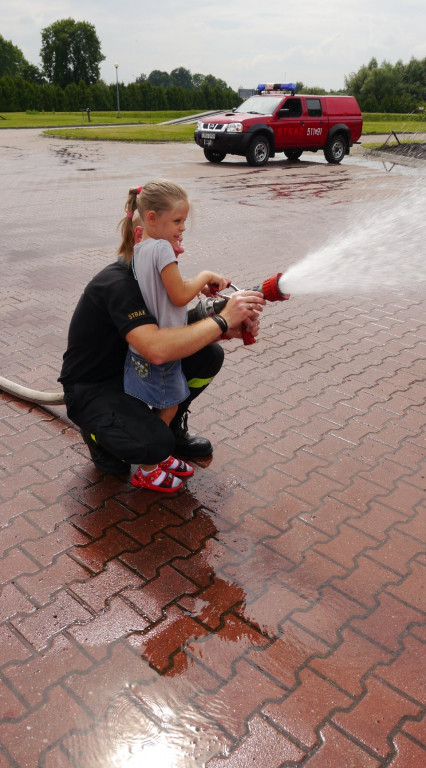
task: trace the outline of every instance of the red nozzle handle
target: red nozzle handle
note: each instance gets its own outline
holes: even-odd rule
[[[249,345],[254,344],[256,340],[254,336],[247,329],[243,324],[242,332],[242,336],[244,345]]]
[[[219,284],[215,282],[210,284],[210,290],[213,295],[217,293],[219,290]],[[227,287],[229,287],[231,285],[231,281],[228,281]]]

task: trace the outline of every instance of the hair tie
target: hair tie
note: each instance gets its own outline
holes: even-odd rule
[[[143,188],[143,186],[139,186],[137,189],[137,194],[139,195]]]
[[[126,215],[129,219],[133,219],[134,212],[129,210],[130,209],[126,209]]]

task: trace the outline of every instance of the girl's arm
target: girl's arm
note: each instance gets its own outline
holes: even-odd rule
[[[176,262],[173,262],[164,267],[161,273],[161,278],[169,298],[172,303],[177,306],[184,306],[196,296],[206,284],[216,283],[218,286],[218,290],[224,290],[228,284],[226,278],[208,270],[201,271],[198,275],[193,278],[187,280],[183,280]]]

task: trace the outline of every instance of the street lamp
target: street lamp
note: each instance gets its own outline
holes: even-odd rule
[[[114,65],[116,69],[116,79],[117,99],[117,117],[120,118],[120,112],[119,93],[118,74],[118,68],[119,64],[115,63]]]

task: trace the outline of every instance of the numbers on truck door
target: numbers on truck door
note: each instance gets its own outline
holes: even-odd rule
[[[307,136],[320,136],[322,133],[322,128],[320,127],[316,128],[312,127],[308,127],[307,130]]]

